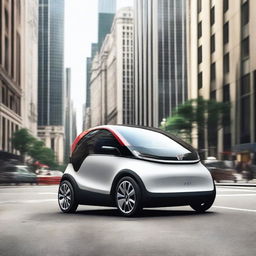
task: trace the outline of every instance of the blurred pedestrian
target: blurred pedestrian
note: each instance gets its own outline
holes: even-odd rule
[[[250,159],[246,164],[245,162],[245,166],[244,170],[246,171],[246,178],[247,182],[253,179],[253,172],[252,163]]]
[[[241,161],[238,161],[235,167],[235,168],[237,171],[237,173],[241,173],[243,169],[243,165]]]

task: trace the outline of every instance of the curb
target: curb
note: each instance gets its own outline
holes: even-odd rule
[[[215,183],[216,186],[222,186],[237,187],[256,187],[256,184],[244,183]]]

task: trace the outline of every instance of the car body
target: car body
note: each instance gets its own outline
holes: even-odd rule
[[[214,160],[208,161],[206,160],[204,164],[209,170],[210,171],[213,178],[216,182],[225,181],[230,181],[237,182],[238,178],[237,176],[236,170],[235,170],[229,166],[223,161],[218,160]]]
[[[0,173],[0,182],[3,183],[14,183],[18,184],[23,183],[29,183],[34,184],[32,183],[37,183],[37,178],[35,174],[30,171],[28,166],[24,165],[7,165],[5,166],[4,166]]]
[[[192,147],[176,137],[159,129],[133,126],[111,125],[107,125],[94,128],[84,132],[77,137],[72,146],[72,154],[70,158],[70,162],[65,171],[59,188],[58,199],[60,208],[64,212],[74,212],[79,204],[109,206],[117,206],[121,214],[125,216],[132,216],[138,214],[142,208],[147,207],[191,205],[192,208],[201,212],[210,208],[215,198],[215,186],[210,173],[205,166],[201,163],[197,153]]]

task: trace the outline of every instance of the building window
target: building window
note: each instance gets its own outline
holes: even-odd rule
[[[5,9],[5,27],[6,31],[8,31],[9,23],[9,17],[7,9]]]
[[[242,96],[246,95],[250,93],[250,74],[248,74],[244,75],[241,79],[241,96]]]
[[[224,0],[223,3],[223,12],[225,13],[229,8],[229,0]]]
[[[5,150],[6,144],[6,120],[3,116],[2,118],[2,149]]]
[[[51,138],[51,148],[54,152],[55,148],[55,138]]]
[[[223,102],[230,102],[230,86],[231,85],[227,84],[223,86]]]
[[[231,147],[231,115],[230,110],[228,113],[224,113],[223,118],[223,127],[223,147],[224,151],[230,151]],[[223,86],[223,102],[226,103],[230,102],[230,86],[231,85],[227,84]]]
[[[214,33],[211,37],[211,53],[215,52],[215,35]]]
[[[210,99],[212,100],[216,100],[216,90],[214,90],[210,92]]]
[[[215,62],[211,64],[211,68],[210,73],[211,81],[215,81],[216,77],[216,67]]]
[[[210,23],[212,26],[215,22],[215,8],[214,5],[211,9],[210,14]]]
[[[198,49],[198,63],[199,65],[202,61],[202,47],[201,45]]]
[[[202,22],[199,22],[198,27],[198,39],[201,38],[202,34]]]
[[[202,0],[197,0],[197,8],[199,14],[202,10]]]
[[[21,42],[19,33],[17,31],[16,36],[16,77],[17,83],[20,87],[21,79]]]
[[[240,131],[241,129],[240,138],[240,143],[249,143],[250,141],[250,110],[251,112],[250,105],[250,74],[245,74],[241,79],[241,88],[240,92],[241,96],[240,105],[241,105],[240,116],[241,123],[240,124]]]
[[[243,60],[249,58],[249,37],[245,38],[242,42],[241,51],[241,55],[243,56],[241,56]]]
[[[248,24],[249,20],[249,1],[247,1],[242,5],[241,12],[241,21],[243,27],[245,25]]]
[[[9,41],[7,36],[5,36],[5,45],[4,49],[5,47],[5,52],[4,65],[7,72],[9,71]]]
[[[229,53],[228,53],[224,55],[223,62],[223,73],[225,74],[229,72],[229,65],[230,67],[229,62]]]
[[[223,44],[225,44],[229,42],[229,22],[226,22],[223,27]]]
[[[198,90],[202,88],[203,86],[203,80],[202,73],[201,71],[198,75]]]

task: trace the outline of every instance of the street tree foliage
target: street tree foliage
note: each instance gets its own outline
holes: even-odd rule
[[[34,137],[30,135],[27,129],[21,129],[17,131],[13,134],[12,143],[14,148],[19,151],[23,162],[24,162],[25,156],[30,150],[31,147],[34,140]]]
[[[205,140],[207,140],[207,145],[210,145],[212,140],[214,139],[213,136],[216,136],[216,132],[230,121],[229,115],[230,111],[230,103],[217,102],[216,100],[207,100],[200,97],[199,98],[186,101],[185,103],[180,105],[174,110],[173,115],[167,118],[166,123],[164,128],[168,131],[175,134],[179,135],[190,143],[192,142],[192,131],[194,127],[198,137],[199,147],[205,147]],[[207,138],[205,138],[205,134],[207,134]]]
[[[13,146],[15,149],[19,151],[24,163],[25,157],[26,155],[30,156],[33,160],[33,162],[38,161],[43,164],[47,165],[51,167],[55,167],[57,166],[54,153],[52,149],[45,147],[44,142],[41,141],[37,139],[30,134],[27,129],[20,129],[14,133],[12,140]]]

